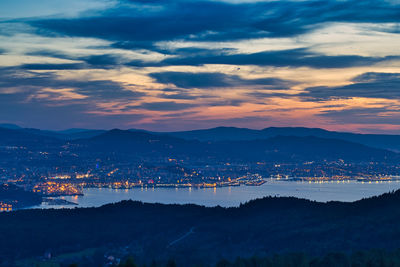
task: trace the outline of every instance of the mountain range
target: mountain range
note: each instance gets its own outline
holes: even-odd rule
[[[265,139],[278,136],[292,136],[303,137],[312,136],[322,138],[343,140],[362,144],[373,147],[400,151],[400,135],[370,134],[363,134],[343,132],[328,131],[323,129],[317,128],[291,127],[271,127],[260,130],[249,129],[245,128],[227,127],[218,127],[210,129],[187,131],[164,133],[173,136],[189,140],[193,139],[203,141],[250,140]]]
[[[348,139],[356,139],[356,134],[330,132],[320,129],[294,128],[269,128],[262,130],[254,130],[234,128],[217,128],[205,130],[187,132],[161,133],[148,132],[140,130],[122,130],[116,129],[108,131],[102,130],[91,130],[77,129],[60,132],[46,131],[36,129],[12,128],[0,128],[0,146],[21,146],[33,150],[40,150],[45,148],[54,152],[62,151],[67,145],[70,151],[79,155],[85,153],[89,158],[91,152],[106,154],[124,155],[142,157],[171,157],[205,159],[209,161],[237,161],[254,162],[258,161],[279,162],[329,161],[343,160],[357,162],[396,162],[400,157],[396,152],[395,142],[387,148],[375,142],[372,146],[365,145],[366,142],[349,141]],[[362,135],[358,135],[363,138],[355,140],[371,140]],[[214,136],[213,140],[208,139]],[[377,136],[375,140],[380,140]]]
[[[260,130],[231,127],[216,127],[216,128],[197,130],[169,132],[154,132],[137,129],[128,129],[132,132],[143,132],[155,135],[166,135],[186,140],[211,141],[242,141],[266,139],[279,136],[289,136],[304,137],[311,136],[328,139],[337,139],[361,144],[372,147],[396,151],[400,151],[400,135],[376,134],[364,134],[345,132],[330,131],[318,128],[290,127],[271,127]],[[13,124],[0,124],[0,128],[12,129],[29,133],[56,138],[62,140],[72,140],[95,137],[107,132],[107,130],[97,129],[90,129],[76,128],[59,131],[42,130],[31,128],[23,128]]]

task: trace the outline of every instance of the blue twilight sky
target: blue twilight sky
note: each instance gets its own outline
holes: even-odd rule
[[[22,126],[52,129],[62,129],[74,127],[97,128],[140,128],[165,131],[227,126],[262,128],[270,126],[295,126],[320,127],[332,130],[365,132],[400,133],[400,1],[354,0],[316,0],[312,1],[288,0],[258,1],[254,0],[40,0],[1,0],[0,5],[0,123],[14,123]]]

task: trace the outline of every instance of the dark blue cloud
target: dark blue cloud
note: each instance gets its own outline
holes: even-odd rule
[[[152,43],[154,42],[152,41],[132,41],[128,40],[130,41],[118,41],[111,44],[112,49],[113,48],[129,50],[145,49],[146,50],[159,51],[167,53],[167,51],[160,49]]]
[[[320,100],[325,100],[339,98],[364,97],[369,98],[399,99],[400,99],[400,73],[375,73],[365,73],[356,77],[352,81],[352,83],[344,86],[330,87],[323,86],[307,88],[305,93],[300,95],[311,101]]]
[[[56,105],[42,101],[26,101],[26,95],[9,95],[0,94],[0,121],[5,122],[11,122],[16,123],[24,127],[29,127],[45,129],[64,129],[73,127],[88,128],[104,128],[109,129],[116,128],[120,128],[147,117],[143,114],[117,114],[101,115],[93,113],[97,108],[89,103],[71,103],[67,105]]]
[[[31,97],[35,94],[30,90],[11,93],[5,93],[0,87],[0,121],[16,123],[24,127],[30,127],[46,129],[64,129],[72,127],[97,128],[105,128],[109,129],[118,127],[122,127],[146,117],[144,114],[118,114],[100,115],[93,113],[98,109],[92,101],[65,101],[56,103],[42,99],[36,99]]]
[[[85,81],[73,79],[65,80],[60,79],[52,73],[35,73],[15,68],[0,68],[0,121],[7,122],[13,122],[26,127],[37,127],[46,129],[51,128],[63,129],[71,127],[102,128],[112,128],[121,127],[126,124],[126,125],[147,117],[143,114],[120,114],[98,115],[95,111],[103,111],[96,106],[96,102],[111,102],[115,100],[131,101],[141,98],[144,94],[127,90],[121,84],[107,80]],[[61,101],[56,101],[52,100],[62,94],[56,90],[65,88],[71,89],[77,93],[88,96],[84,99],[68,99]],[[50,92],[41,89],[56,89]],[[50,97],[39,97],[44,94]]]
[[[93,68],[104,69],[115,68],[124,66],[137,67],[158,67],[175,65],[180,66],[184,65],[199,66],[209,64],[248,65],[284,67],[300,67],[323,68],[340,68],[364,66],[369,66],[381,62],[400,59],[400,56],[373,57],[357,56],[353,55],[333,56],[328,56],[315,53],[303,48],[299,49],[295,49],[272,51],[266,51],[255,53],[246,54],[234,53],[235,49],[206,49],[191,47],[166,51],[158,49],[159,52],[175,56],[156,62],[145,62],[141,60],[128,61],[120,55],[115,55],[109,54],[86,56],[87,57],[66,55],[56,51],[36,51],[28,54],[31,55],[52,57],[78,61],[82,63],[54,64],[26,64],[21,67],[34,70],[56,69],[84,69]]]
[[[112,55],[104,54],[106,55],[95,55],[84,57],[79,58],[79,59],[84,61],[90,65],[93,66],[115,66],[120,64],[120,56]]]
[[[387,108],[353,108],[355,109],[331,110],[324,110],[319,116],[330,119],[336,122],[344,124],[350,123],[351,124],[357,123],[358,124],[393,124],[397,125],[400,124],[400,111],[395,109]],[[390,111],[390,117],[384,114]]]
[[[217,40],[233,40],[263,37],[281,37],[298,35],[314,29],[326,23],[333,22],[358,22],[362,23],[393,22],[399,22],[400,5],[389,1],[367,0],[362,1],[350,0],[278,1],[272,1],[237,4],[213,1],[190,1],[166,0],[164,1],[128,1],[137,5],[119,5],[96,16],[67,19],[44,19],[30,21],[30,24],[41,29],[41,33],[56,34],[71,36],[94,37],[117,41],[116,44],[122,45],[127,41],[131,46],[137,43],[138,47],[149,46],[148,42],[179,39],[204,41]]]
[[[200,95],[196,95],[185,92],[181,91],[183,92],[169,93],[170,94],[163,93],[158,95],[158,97],[163,99],[182,100],[195,100],[203,98],[208,98],[211,96]]]
[[[198,54],[184,55],[166,59],[158,63],[145,63],[140,61],[132,62],[129,65],[136,66],[158,66],[181,65],[193,65],[195,66],[207,64],[218,64],[241,65],[275,66],[280,67],[298,67],[327,68],[341,68],[348,67],[367,66],[381,62],[390,60],[399,59],[400,57],[396,56],[378,57],[367,57],[350,55],[338,56],[330,56],[322,55],[311,52],[306,49],[291,49],[289,50],[269,51],[247,54],[225,54],[221,53],[217,55],[213,54]]]
[[[132,7],[121,7],[108,10],[100,16],[71,19],[48,19],[31,21],[30,24],[43,30],[48,30],[49,34],[54,33],[70,36],[94,37],[117,41],[132,41],[139,42],[167,40],[186,37],[193,34],[197,34],[211,30],[222,31],[225,29],[238,27],[250,18],[244,16],[242,5],[232,5],[225,3],[211,2],[196,2],[188,1],[184,2],[170,3],[163,8],[158,12],[144,12]]]
[[[156,102],[146,102],[136,106],[127,106],[127,109],[143,109],[153,111],[174,111],[183,110],[197,106],[194,104],[184,103],[180,103],[172,101],[160,101]]]
[[[70,55],[59,51],[49,50],[37,50],[28,52],[27,55],[32,56],[39,56],[50,57],[68,60],[77,61],[77,63],[50,64],[26,64],[21,66],[21,68],[33,70],[51,70],[74,69],[104,69],[115,68],[123,65],[122,63],[124,60],[122,55],[106,54],[83,56]]]
[[[26,55],[31,56],[48,57],[52,57],[70,60],[76,59],[76,57],[72,56],[60,51],[47,49],[48,50],[45,50],[41,49],[39,50],[35,49],[37,50],[28,51],[26,54]]]
[[[155,82],[166,84],[172,84],[180,88],[203,88],[203,89],[220,87],[233,87],[255,85],[259,85],[269,89],[286,89],[296,83],[276,78],[244,79],[236,75],[229,75],[221,73],[210,72],[204,73],[182,72],[158,72],[156,73],[151,73],[148,75],[157,81]]]
[[[87,69],[89,66],[87,64],[79,63],[71,63],[57,64],[53,64],[39,63],[37,64],[24,64],[19,66],[19,68],[27,70],[72,70]]]
[[[226,99],[222,99],[220,100],[209,101],[206,103],[184,103],[172,101],[162,101],[148,102],[144,102],[138,105],[129,105],[125,107],[125,111],[135,110],[139,110],[144,109],[142,110],[159,111],[165,112],[174,111],[179,111],[202,106],[202,107],[225,106],[239,106],[246,101],[239,99],[234,99],[230,100]]]
[[[329,0],[327,1],[275,1],[269,4],[272,8],[273,12],[255,24],[260,29],[271,33],[276,36],[292,36],[304,33],[314,29],[325,23],[334,22],[376,23],[391,22],[399,22],[400,5],[392,3],[388,1],[370,0],[361,1],[353,0]]]
[[[125,65],[134,67],[182,65],[226,64],[289,67],[336,68],[366,66],[387,60],[398,59],[398,57],[367,57],[351,55],[343,56],[326,56],[313,53],[305,49],[296,49],[280,51],[267,51],[250,54],[240,54],[228,49],[204,49],[194,48],[170,49],[157,46],[158,41],[182,40],[189,41],[229,41],[265,37],[293,37],[313,30],[332,22],[379,23],[391,22],[399,23],[400,3],[376,0],[354,0],[270,1],[238,4],[225,2],[198,0],[169,0],[161,1],[121,0],[114,8],[85,14],[81,17],[57,19],[53,18],[23,20],[36,28],[39,34],[51,36],[72,36],[101,38],[112,42],[111,47],[132,50],[144,49],[175,56],[158,62],[144,62],[138,59],[128,63],[119,56],[106,54],[86,57],[77,57],[54,53],[53,57],[83,61],[86,65],[69,65],[54,66],[54,69],[69,68],[113,68]],[[387,31],[384,26],[380,30]],[[41,66],[27,66],[40,68]],[[373,30],[379,30],[376,26]]]
[[[130,100],[135,100],[144,96],[144,93],[129,90],[125,88],[123,84],[117,82],[106,80],[95,80],[91,81],[75,79],[60,79],[53,72],[45,73],[40,73],[23,70],[16,68],[0,68],[0,93],[11,90],[22,91],[30,94],[33,96],[38,93],[42,89],[46,88],[57,89],[73,89],[75,92],[97,100],[105,100],[110,101],[119,99]]]

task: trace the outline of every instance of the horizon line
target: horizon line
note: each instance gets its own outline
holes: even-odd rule
[[[367,133],[351,131],[346,131],[330,130],[325,128],[319,127],[294,126],[270,126],[263,128],[252,128],[233,126],[218,126],[207,128],[197,128],[186,130],[163,131],[157,130],[149,130],[141,128],[121,128],[117,127],[107,128],[84,128],[76,127],[60,129],[49,129],[37,127],[27,127],[23,126],[13,123],[0,123],[0,128],[11,129],[16,129],[14,130],[23,129],[33,129],[43,131],[57,132],[59,133],[68,131],[72,130],[95,131],[106,131],[117,130],[130,131],[134,130],[147,132],[152,133],[169,133],[182,132],[203,131],[216,129],[221,128],[228,128],[248,130],[256,131],[260,131],[273,128],[283,129],[284,128],[302,129],[317,130],[321,130],[329,132],[344,133],[356,134],[367,135],[391,135],[395,136],[400,134],[388,133]],[[10,127],[4,127],[8,125]]]

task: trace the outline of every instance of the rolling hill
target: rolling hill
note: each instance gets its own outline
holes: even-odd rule
[[[397,223],[400,219],[400,211],[398,207],[400,200],[400,191],[351,203],[332,202],[320,203],[301,199],[269,197],[249,202],[237,208],[205,207],[193,205],[175,205],[145,204],[138,202],[126,201],[97,208],[84,208],[57,210],[25,210],[0,214],[0,265],[6,265],[15,257],[19,259],[40,255],[47,251],[51,250],[54,255],[94,248],[122,249],[140,261],[149,263],[153,260],[161,260],[176,259],[180,266],[192,266],[196,263],[214,263],[222,258],[231,259],[256,255],[272,255],[276,253],[303,252],[309,255],[323,255],[330,252],[349,252],[370,249],[396,249],[400,247],[400,227]]]

